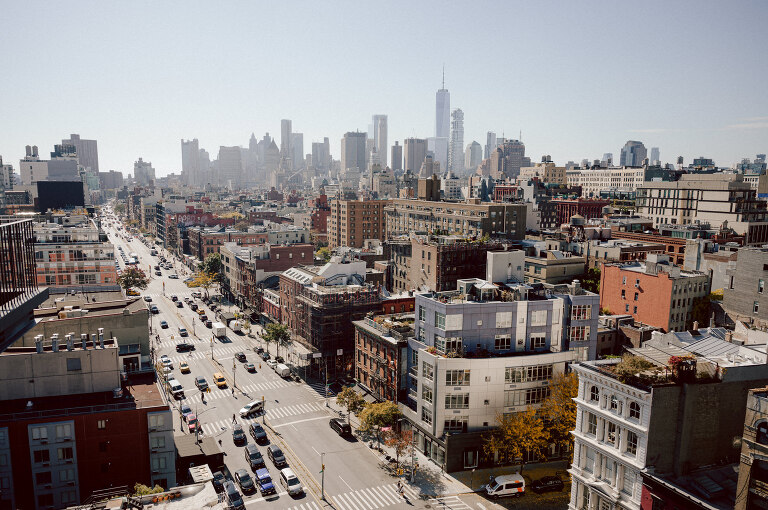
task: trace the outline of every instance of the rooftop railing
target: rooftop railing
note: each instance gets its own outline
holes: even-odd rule
[[[8,313],[20,305],[37,290],[35,257],[34,250],[34,240],[33,221],[29,219],[0,223],[0,316]]]

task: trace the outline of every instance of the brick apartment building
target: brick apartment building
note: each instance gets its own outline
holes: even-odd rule
[[[407,389],[406,372],[407,338],[413,335],[413,314],[409,316],[395,315],[379,315],[369,318],[367,317],[353,322],[355,330],[355,362],[354,375],[358,382],[370,391],[379,402],[387,400],[397,402],[405,398]]]
[[[631,315],[635,321],[659,328],[664,332],[685,330],[692,320],[691,313],[697,298],[706,297],[710,291],[710,280],[708,275],[695,271],[686,271],[672,264],[668,256],[661,254],[648,254],[646,262],[619,263],[605,264],[601,273],[600,290],[600,308],[608,310],[612,314],[622,314]]]
[[[603,208],[611,203],[609,200],[578,198],[566,199],[568,198],[557,198],[550,201],[555,206],[557,225],[570,223],[571,219],[574,215],[579,215],[586,219],[599,218],[603,215]]]
[[[309,230],[314,233],[327,234],[328,218],[331,214],[331,208],[329,204],[327,195],[321,194],[313,200],[310,216]]]
[[[387,201],[383,200],[333,200],[330,204],[330,214],[327,221],[328,244],[330,249],[342,246],[361,248],[366,239],[372,239],[385,240],[385,224],[383,208]]]
[[[219,253],[222,245],[228,242],[233,242],[242,246],[250,246],[264,244],[268,242],[268,234],[266,231],[262,232],[244,232],[228,228],[220,227],[206,227],[197,226],[187,229],[187,233],[189,241],[190,254],[203,261],[208,254]]]

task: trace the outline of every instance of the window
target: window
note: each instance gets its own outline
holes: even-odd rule
[[[546,348],[546,337],[543,335],[537,335],[533,336],[532,334],[531,339],[531,348],[534,349],[542,349]]]
[[[635,292],[634,295],[634,301],[638,301],[639,293]]]
[[[753,312],[754,314],[758,314],[759,308],[759,303],[758,301],[754,301],[753,306]]]
[[[607,422],[605,441],[615,447],[617,440],[617,427],[615,423],[611,422]]]
[[[590,389],[590,401],[597,402],[599,402],[599,390],[596,386],[592,386]]]
[[[470,383],[470,370],[446,370],[446,386],[468,386]]]
[[[424,380],[433,381],[434,377],[434,370],[433,366],[428,364],[425,362],[422,363],[422,372]]]
[[[625,304],[625,312],[628,313],[629,311],[629,305],[627,304]]]
[[[75,503],[76,501],[76,491],[74,490],[68,490],[66,491],[62,491],[61,494],[61,500],[62,504],[65,504],[70,505]]]
[[[614,395],[611,395],[610,400],[610,409],[615,412],[618,411],[619,407],[619,402],[618,398]]]
[[[167,463],[166,458],[163,456],[159,456],[157,457],[153,457],[151,458],[151,462],[152,470],[162,470],[166,469]]]
[[[549,365],[535,365],[524,367],[507,367],[505,370],[505,382],[509,383],[520,382],[532,382],[552,379],[552,373],[553,367],[550,363]]]
[[[422,398],[425,402],[432,403],[433,401],[433,393],[432,389],[426,386],[422,386]]]
[[[74,455],[73,452],[73,448],[69,447],[65,448],[58,448],[57,454],[58,456],[58,460],[61,461],[67,461],[72,460]]]
[[[434,315],[435,327],[439,329],[445,330],[445,314],[440,313],[436,311]]]
[[[73,482],[75,478],[75,472],[74,468],[68,468],[59,471],[59,478],[61,482]]]
[[[49,450],[45,449],[43,450],[37,450],[33,451],[33,459],[34,463],[43,463],[50,462],[50,454]]]
[[[592,305],[576,305],[572,307],[571,316],[571,320],[586,320],[591,319],[591,313]]]
[[[541,387],[539,388],[533,388],[514,390],[509,390],[505,391],[505,407],[531,405],[540,403],[548,397],[550,391],[548,387]]]
[[[509,350],[511,346],[511,335],[495,335],[495,342],[494,346],[495,350]]]
[[[421,306],[419,306],[419,321],[424,322],[426,319],[426,311],[425,307]]]
[[[105,429],[106,429],[106,420],[98,420],[97,423],[97,428],[102,430]]]
[[[459,433],[467,431],[468,423],[468,416],[454,416],[456,417],[447,418],[444,422],[444,432]]]
[[[48,440],[48,431],[47,427],[32,427],[31,432],[32,430],[32,440]]]
[[[469,393],[464,393],[462,394],[447,394],[445,397],[445,409],[469,409]]]
[[[36,484],[40,485],[51,484],[52,482],[52,476],[50,471],[46,471],[40,472],[35,473],[35,478]]]
[[[629,418],[639,420],[641,415],[640,412],[640,405],[636,402],[632,401],[629,405]]]
[[[60,424],[56,426],[56,435],[57,439],[71,438],[71,424]]]
[[[151,414],[149,415],[150,427],[162,427],[164,423],[164,419],[163,415],[159,414]]]
[[[53,506],[54,502],[53,494],[49,493],[45,494],[39,494],[37,497],[38,506],[43,508]]]
[[[637,314],[637,306],[634,306],[633,309],[633,313],[636,314]]]
[[[432,411],[426,407],[422,407],[422,421],[427,424],[431,425],[433,420],[432,415]]]
[[[152,436],[150,439],[150,447],[153,449],[160,449],[164,448],[166,443],[165,441],[165,437],[163,436]]]
[[[632,497],[634,490],[635,476],[633,472],[629,469],[625,468],[624,473],[622,487],[622,492]]]
[[[569,340],[572,342],[581,342],[589,340],[590,332],[590,326],[571,326],[569,329]]]
[[[596,435],[597,427],[597,416],[592,413],[587,413],[587,434]]]
[[[626,452],[631,455],[636,455],[637,449],[638,438],[637,434],[631,431],[627,431],[627,441]]]
[[[591,448],[585,446],[583,447],[586,451],[585,458],[584,470],[590,473],[594,472],[595,456],[595,451]],[[584,493],[588,495],[590,493],[585,490]]]
[[[81,369],[81,360],[78,358],[67,358],[67,371],[80,371]]]
[[[622,284],[626,284],[626,280],[627,280],[626,276],[623,276],[622,283]]]
[[[764,421],[757,424],[756,439],[757,442],[764,445],[768,445],[768,423]]]

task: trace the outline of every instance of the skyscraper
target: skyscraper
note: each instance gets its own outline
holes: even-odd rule
[[[144,162],[142,158],[139,158],[134,164],[134,179],[137,185],[144,186],[152,186],[155,179],[155,169],[152,167],[151,162]]]
[[[69,140],[62,140],[62,145],[74,145],[75,147],[78,159],[78,163],[85,168],[90,167],[92,171],[97,172],[99,171],[98,157],[97,140],[93,140],[81,139],[79,134],[71,134]]]
[[[604,154],[601,161],[601,165],[604,167],[609,167],[613,165],[613,153],[604,153]]]
[[[388,122],[387,115],[373,115],[373,138],[377,156],[377,161],[383,169],[387,166],[388,158],[387,126]]]
[[[660,164],[660,151],[658,147],[653,147],[651,148],[650,157],[650,163],[654,165],[656,164]]]
[[[322,143],[312,143],[312,163],[317,172],[321,175],[326,175],[330,169],[329,139],[326,137]]]
[[[224,146],[220,146],[218,157],[218,184],[224,187],[228,187],[235,190],[239,186],[242,174],[242,157],[240,147],[235,146],[231,147]]]
[[[445,88],[444,81],[444,71],[442,87],[436,94],[436,118],[435,137],[428,138],[428,145],[427,149],[433,153],[435,161],[439,162],[444,169],[448,164],[448,158],[450,134],[450,92]]]
[[[292,158],[291,143],[292,125],[292,121],[288,119],[281,119],[281,136],[280,151],[281,157],[286,158]]]
[[[418,174],[425,159],[427,152],[427,144],[425,139],[409,138],[404,140],[404,170],[409,171],[415,174]]]
[[[457,108],[452,112],[451,131],[451,139],[450,143],[448,169],[457,174],[463,173],[464,169],[464,128],[463,124],[464,120],[464,115],[462,110]]]
[[[349,169],[357,168],[361,173],[366,167],[366,146],[367,134],[358,132],[346,132],[341,141],[341,171],[344,172]]]
[[[391,161],[392,165],[391,167],[393,171],[403,171],[403,148],[397,140],[391,149]]]
[[[497,140],[496,133],[489,131],[487,134],[487,139],[484,152],[484,159],[488,159],[493,151],[497,146]]]
[[[482,162],[483,156],[483,148],[478,142],[473,141],[466,146],[465,157],[465,164],[464,162],[465,169],[473,173]]]
[[[305,166],[305,156],[303,146],[303,133],[291,133],[291,152],[292,168],[297,170]]]
[[[182,138],[181,142],[182,160],[182,176],[183,178],[189,186],[198,186],[202,184],[200,177],[199,146],[199,143],[197,139],[186,141]]]
[[[638,167],[642,165],[647,156],[647,150],[642,142],[629,140],[621,150],[620,161],[620,166]]]

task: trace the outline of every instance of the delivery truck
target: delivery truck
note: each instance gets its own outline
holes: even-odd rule
[[[287,365],[283,364],[277,364],[275,367],[275,372],[280,376],[284,378],[289,378],[291,374],[290,369]]]
[[[226,330],[226,326],[223,323],[219,322],[213,322],[212,327],[213,333],[216,338],[222,338],[227,336]]]

